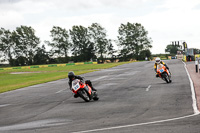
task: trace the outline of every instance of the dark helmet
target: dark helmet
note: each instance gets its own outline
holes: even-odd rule
[[[74,72],[72,71],[68,73],[68,77],[69,79],[73,79],[75,76]]]

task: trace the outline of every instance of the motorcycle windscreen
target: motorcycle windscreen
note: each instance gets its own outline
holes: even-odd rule
[[[73,88],[76,92],[80,87],[79,81],[80,80],[76,79],[72,81],[72,90]]]
[[[163,65],[164,64],[161,64],[157,65],[157,71],[161,72],[160,73],[164,72]]]
[[[157,70],[162,69],[163,65],[162,64],[158,64],[160,65],[157,65]]]

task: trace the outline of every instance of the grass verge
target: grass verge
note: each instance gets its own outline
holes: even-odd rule
[[[21,69],[16,69],[4,70],[0,70],[0,93],[1,93],[17,89],[33,85],[47,82],[56,80],[61,79],[67,78],[67,73],[70,71],[74,71],[76,75],[80,75],[86,73],[96,71],[101,69],[105,69],[128,63],[131,63],[129,62],[120,62],[118,63],[98,64],[93,64],[77,65],[71,66],[51,67],[41,68]],[[20,73],[22,72],[27,72],[25,73]]]

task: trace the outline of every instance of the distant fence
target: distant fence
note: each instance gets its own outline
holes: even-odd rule
[[[79,63],[74,63],[60,64],[45,65],[28,66],[18,67],[1,68],[0,69],[0,70],[4,70],[19,69],[25,69],[38,68],[53,67],[59,67],[64,66],[77,65],[92,64],[97,64],[97,62],[83,62]]]

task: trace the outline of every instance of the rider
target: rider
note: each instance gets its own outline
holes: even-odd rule
[[[70,87],[70,91],[72,88],[72,82],[74,79],[78,79],[83,80],[84,77],[79,76],[74,74],[74,72],[72,71],[68,73],[69,82],[68,83]],[[92,91],[96,91],[94,92],[98,91],[92,86],[92,84],[90,80],[86,80],[85,83],[89,85],[91,87]],[[75,94],[74,97],[77,98],[78,96],[79,95]]]
[[[157,65],[162,64],[169,70],[169,67],[166,65],[167,64],[162,61],[161,60],[158,56],[155,60],[156,61],[154,65],[154,69],[156,73],[156,77],[159,77],[159,74],[157,72]]]

